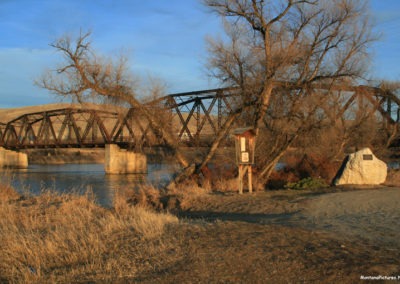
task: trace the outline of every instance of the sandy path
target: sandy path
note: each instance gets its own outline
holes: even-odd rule
[[[335,235],[340,238],[353,241],[359,238],[374,242],[378,245],[400,248],[400,188],[383,187],[378,189],[332,189],[340,192],[327,193],[325,192],[317,193],[310,191],[287,191],[265,192],[240,196],[236,194],[219,196],[210,195],[192,200],[190,208],[186,208],[186,217],[199,218],[209,220],[236,221],[269,225],[279,225],[316,230],[326,231]]]
[[[363,190],[326,194],[311,198],[305,201],[305,208],[294,218],[303,221],[307,226],[330,231],[347,238],[362,238],[371,240],[378,243],[382,243],[393,246],[400,247],[400,188],[386,188],[374,190]]]

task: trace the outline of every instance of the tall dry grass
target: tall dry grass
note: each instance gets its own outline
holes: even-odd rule
[[[7,185],[0,185],[0,282],[16,282],[35,283],[52,282],[105,281],[109,282],[133,279],[139,275],[149,273],[177,260],[179,256],[172,234],[168,233],[174,225],[178,224],[178,219],[172,215],[155,213],[141,207],[133,207],[117,195],[115,199],[115,210],[106,209],[96,205],[91,195],[82,196],[70,194],[58,194],[49,191],[37,196],[25,197],[18,194]],[[172,256],[169,251],[175,251]]]
[[[115,208],[117,212],[130,205],[134,205],[135,208],[142,208],[154,210],[158,212],[166,212],[164,211],[177,212],[189,208],[193,200],[195,200],[201,196],[212,192],[211,184],[207,183],[203,184],[203,186],[199,186],[194,180],[187,180],[187,181],[178,185],[173,189],[165,190],[154,187],[152,184],[145,184],[136,189],[122,189],[119,193],[119,195],[114,197]]]

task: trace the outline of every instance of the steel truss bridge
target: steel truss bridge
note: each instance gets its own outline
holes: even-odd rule
[[[0,146],[9,149],[38,148],[49,148],[53,147],[62,148],[102,147],[106,144],[116,144],[130,148],[163,145],[163,141],[159,134],[151,128],[148,122],[141,113],[140,109],[131,108],[127,109],[120,108],[115,111],[106,110],[108,106],[98,106],[92,109],[78,106],[25,114],[5,123],[0,123]],[[235,88],[225,88],[169,95],[145,105],[156,116],[166,122],[164,126],[174,132],[178,142],[190,145],[203,145],[217,135],[226,119],[228,113],[232,111],[235,93]]]
[[[102,147],[106,144],[117,144],[121,146],[131,148],[163,145],[162,137],[150,127],[150,125],[138,109],[133,108],[122,111],[113,111],[96,108],[90,109],[85,109],[81,107],[69,107],[65,108],[25,114],[5,123],[0,123],[0,146],[8,149],[45,148],[57,147],[61,148],[74,147]],[[190,146],[202,146],[209,145],[218,134],[230,113],[234,110],[240,96],[238,88],[223,88],[167,95],[146,105],[146,107],[153,108],[153,113],[165,122],[165,127],[169,127],[176,136],[178,143],[184,143]],[[392,113],[394,103],[399,110],[400,101],[396,97],[388,94],[377,88],[362,86],[340,88],[340,90],[349,93],[341,108],[337,110],[336,115],[342,115],[360,97],[369,100],[375,111],[379,112],[389,123],[398,124],[399,114],[394,119]]]

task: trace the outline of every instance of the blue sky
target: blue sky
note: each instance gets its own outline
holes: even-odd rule
[[[216,87],[205,74],[204,65],[206,55],[205,36],[221,34],[220,21],[214,14],[210,14],[198,0],[36,0],[0,0],[0,108],[15,107],[58,102],[57,98],[47,92],[33,85],[34,79],[40,76],[46,68],[54,67],[60,60],[59,56],[48,44],[66,33],[77,34],[80,29],[92,31],[92,41],[95,49],[106,55],[122,53],[129,54],[133,72],[144,78],[150,75],[161,78],[167,83],[168,93],[189,91]],[[372,46],[373,56],[371,77],[381,79],[400,80],[400,0],[371,0],[371,12],[376,23],[376,30],[382,33],[381,40]]]

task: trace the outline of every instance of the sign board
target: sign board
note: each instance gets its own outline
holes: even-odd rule
[[[240,137],[240,149],[242,152],[246,151],[246,137]]]
[[[246,163],[250,162],[249,161],[249,152],[241,152],[241,162]]]
[[[253,129],[254,128],[247,127],[245,128],[239,128],[235,130],[234,129],[235,141],[235,152],[236,160],[239,165],[250,165],[254,164],[254,145],[255,133]]]
[[[241,128],[235,129],[233,133],[235,137],[235,154],[239,172],[238,174],[239,190],[239,194],[243,194],[243,179],[247,172],[248,178],[248,182],[249,192],[252,192],[252,166],[254,163],[254,150],[255,146],[254,142],[256,133],[253,128],[249,127],[244,127],[246,128]]]

